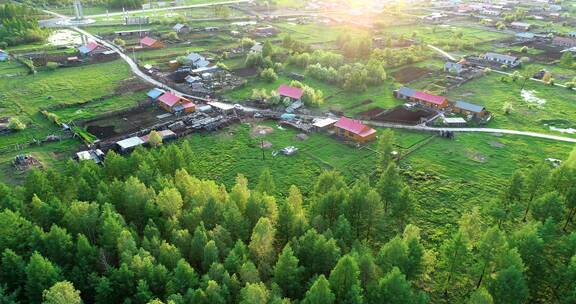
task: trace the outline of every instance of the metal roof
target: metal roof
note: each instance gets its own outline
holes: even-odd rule
[[[452,118],[444,118],[445,123],[450,124],[465,124],[466,122],[467,121],[460,117],[456,117]]]
[[[415,96],[417,91],[413,89],[406,87],[400,87],[402,88],[398,89],[398,94],[401,95],[409,97],[413,97]]]
[[[483,111],[484,111],[485,107],[480,105],[470,103],[462,101],[457,101],[455,105],[455,107],[461,109],[475,113],[479,113]]]
[[[145,142],[140,138],[138,137],[131,137],[117,142],[121,149],[127,149],[141,145]]]
[[[147,96],[153,99],[157,99],[158,98],[165,93],[165,91],[161,89],[157,88],[153,88],[155,89],[151,89],[147,94]]]

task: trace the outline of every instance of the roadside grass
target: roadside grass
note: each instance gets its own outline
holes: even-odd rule
[[[551,131],[544,123],[563,122],[555,126],[565,128],[576,127],[576,92],[563,88],[555,87],[532,81],[527,82],[525,90],[532,92],[536,98],[546,100],[543,105],[527,102],[521,96],[520,90],[523,80],[518,80],[514,82],[504,82],[500,80],[502,75],[492,73],[484,77],[467,83],[449,92],[448,97],[452,100],[463,100],[483,105],[494,114],[493,120],[486,127],[515,129],[525,131],[533,131],[568,136],[555,131]],[[511,114],[506,116],[503,112],[503,107],[506,102],[510,102],[513,107]]]
[[[23,65],[14,60],[10,60],[12,61],[0,62],[0,79],[2,79],[2,77],[6,77],[10,75],[22,74],[24,75],[28,72],[27,68]]]
[[[140,101],[146,100],[146,91],[141,91],[113,97],[96,103],[91,103],[84,105],[80,104],[75,106],[50,111],[57,115],[65,122],[95,118],[104,114],[121,110],[137,105]]]

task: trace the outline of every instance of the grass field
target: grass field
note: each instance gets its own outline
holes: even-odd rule
[[[3,116],[18,117],[28,126],[25,130],[1,136],[0,141],[0,147],[28,141],[33,138],[40,139],[57,131],[57,127],[43,117],[40,113],[42,108],[63,104],[76,104],[113,93],[120,80],[127,79],[130,75],[129,68],[119,61],[71,68],[62,68],[55,71],[44,71],[37,74],[17,77],[0,79],[0,108]]]
[[[449,92],[448,96],[453,100],[465,100],[475,103],[485,105],[488,110],[494,113],[494,118],[487,127],[500,128],[506,128],[529,131],[558,134],[558,132],[552,131],[545,124],[553,125],[560,128],[566,128],[575,127],[576,115],[576,92],[558,87],[553,87],[532,81],[528,82],[525,89],[537,98],[546,102],[541,105],[526,101],[521,95],[520,91],[522,80],[507,83],[500,81],[501,75],[494,73],[477,80],[469,82],[462,86]],[[510,102],[514,109],[510,115],[504,115],[502,109],[505,102]]]

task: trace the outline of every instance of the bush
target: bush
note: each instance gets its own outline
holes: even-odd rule
[[[260,74],[260,77],[267,82],[271,83],[275,82],[278,78],[277,74],[276,73],[273,68],[266,68],[268,69],[264,69]]]
[[[13,117],[9,119],[8,124],[8,128],[15,131],[24,130],[26,127],[26,125],[17,118],[15,117]]]
[[[49,70],[53,71],[57,69],[59,66],[60,65],[56,62],[47,62],[46,66]]]
[[[503,111],[505,115],[507,115],[511,114],[513,110],[513,106],[512,103],[508,102],[506,102],[503,106]]]
[[[123,39],[119,38],[117,38],[113,40],[113,43],[117,45],[118,46],[124,47],[126,44],[126,43]]]

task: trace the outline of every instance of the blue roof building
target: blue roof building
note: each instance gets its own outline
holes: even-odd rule
[[[156,100],[165,93],[165,91],[161,89],[157,88],[155,88],[151,90],[147,93],[147,96],[153,100]]]

